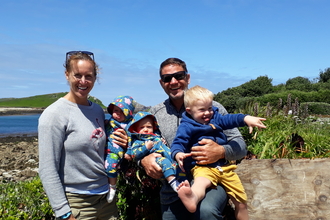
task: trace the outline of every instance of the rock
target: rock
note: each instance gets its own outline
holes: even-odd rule
[[[30,137],[22,135],[23,136],[8,137],[0,138],[0,181],[13,181],[11,182],[23,181],[31,179],[38,174],[38,167],[39,163],[38,154],[38,141],[37,137]]]

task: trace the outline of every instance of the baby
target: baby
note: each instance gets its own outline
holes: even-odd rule
[[[153,115],[148,112],[137,112],[130,123],[127,129],[130,134],[131,138],[131,143],[130,143],[126,153],[132,157],[133,161],[137,162],[143,158],[151,153],[158,153],[162,155],[162,157],[157,157],[156,160],[157,164],[161,167],[165,178],[176,192],[179,183],[177,180],[175,175],[177,166],[176,162],[171,159],[171,154],[170,150],[163,141],[161,137],[158,125],[156,119]]]
[[[113,132],[119,129],[125,129],[128,123],[132,120],[135,107],[136,103],[131,96],[118,96],[114,101],[110,103],[107,109],[111,116],[105,125],[106,134],[108,139],[106,149],[105,168],[109,181],[109,192],[107,196],[107,200],[110,204],[114,198],[116,191],[116,186],[118,173],[117,172],[117,167],[120,162],[124,156],[126,149],[122,148],[118,143],[113,137]]]
[[[194,183],[191,188],[187,180],[181,183],[178,188],[178,195],[188,211],[195,212],[198,204],[204,197],[207,188],[216,186],[222,184],[235,206],[235,213],[238,220],[248,219],[248,214],[246,202],[247,198],[242,184],[237,174],[232,170],[236,169],[236,165],[230,165],[227,163],[222,164],[222,160],[212,164],[202,165],[197,164],[191,157],[191,147],[198,145],[198,141],[204,139],[211,139],[220,145],[227,144],[227,138],[223,131],[224,129],[228,129],[245,126],[249,126],[251,134],[253,127],[266,128],[266,126],[261,122],[267,119],[240,114],[232,114],[222,115],[218,113],[218,109],[212,105],[213,97],[213,92],[199,86],[194,86],[185,92],[184,97],[184,104],[187,111],[183,113],[181,122],[177,130],[176,136],[171,147],[172,156],[178,163],[181,169],[189,172],[193,175]]]

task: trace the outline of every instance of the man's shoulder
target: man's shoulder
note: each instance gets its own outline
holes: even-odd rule
[[[157,105],[151,107],[149,111],[150,113],[154,115],[162,109],[163,109],[167,106],[166,105],[167,100],[166,100],[158,104],[155,104]]]
[[[227,110],[224,108],[224,106],[219,103],[215,101],[214,102],[213,100],[212,105],[217,108],[219,113],[222,115],[228,114]]]

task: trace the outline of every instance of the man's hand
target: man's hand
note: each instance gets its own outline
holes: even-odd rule
[[[117,144],[126,149],[128,145],[128,137],[125,130],[123,129],[118,129],[113,132],[113,142]]]
[[[141,164],[145,170],[147,175],[155,179],[158,179],[162,177],[163,175],[161,167],[156,163],[156,159],[157,157],[161,157],[162,155],[157,153],[153,153],[149,155],[144,157],[141,161]]]
[[[208,164],[213,163],[221,159],[225,158],[225,150],[223,146],[218,144],[213,141],[209,139],[201,139],[203,140],[199,141],[199,146],[195,146],[191,148],[192,152],[191,153],[194,160],[196,160],[197,164]]]

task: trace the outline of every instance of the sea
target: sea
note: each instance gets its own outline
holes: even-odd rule
[[[35,136],[37,135],[38,125],[38,120],[41,114],[28,114],[26,115],[16,115],[0,116],[0,139],[1,137],[14,136]],[[110,114],[106,114],[105,118],[109,118]]]
[[[22,136],[20,135],[30,136],[37,135],[38,120],[41,114],[29,114],[27,115],[12,115],[0,116],[0,137],[13,136]]]

